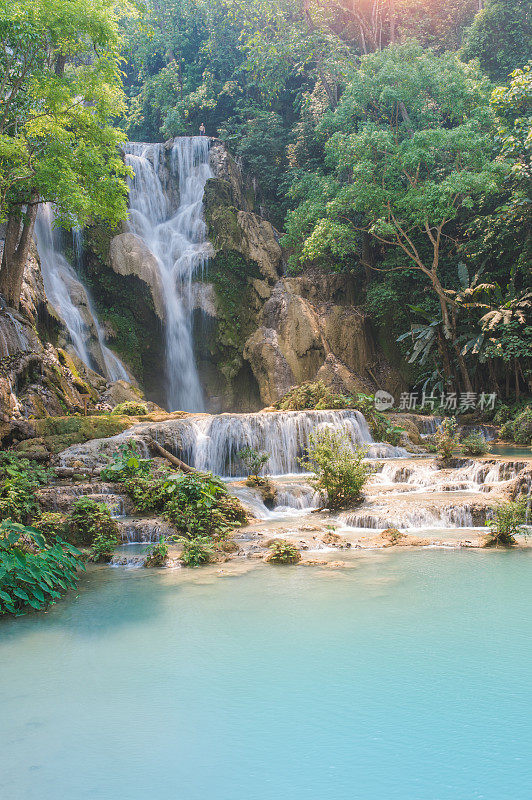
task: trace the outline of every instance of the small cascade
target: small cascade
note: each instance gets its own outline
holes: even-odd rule
[[[60,454],[61,465],[67,467],[75,460],[82,460],[91,466],[106,464],[119,445],[128,440],[135,442],[144,457],[150,456],[146,440],[153,438],[166,449],[197,469],[211,472],[224,477],[239,477],[245,472],[238,455],[246,446],[271,454],[263,472],[271,476],[303,473],[299,460],[308,448],[310,433],[325,426],[347,435],[353,447],[363,445],[369,458],[399,458],[408,455],[405,449],[384,443],[374,443],[365,417],[358,411],[350,410],[262,412],[245,414],[189,415],[160,422],[137,424],[125,432],[116,436],[71,446]]]
[[[211,253],[203,213],[203,195],[206,182],[213,177],[209,162],[209,140],[205,137],[179,137],[174,140],[170,156],[170,167],[179,184],[179,203],[177,209],[173,209],[162,181],[161,172],[165,151],[165,144],[129,143],[125,145],[126,163],[134,169],[135,176],[130,182],[130,230],[140,237],[155,257],[158,265],[165,305],[167,403],[170,410],[202,411],[205,406],[193,352],[192,325],[193,306],[192,285],[194,276],[203,269]]]
[[[189,464],[202,471],[210,471],[226,477],[242,475],[244,471],[238,455],[243,448],[250,447],[270,454],[264,473],[271,475],[302,473],[299,461],[308,447],[310,434],[314,431],[326,427],[346,434],[353,446],[367,446],[369,457],[381,458],[402,456],[407,453],[404,449],[374,442],[364,416],[357,410],[325,410],[321,411],[295,411],[254,413],[246,414],[198,415],[153,426],[152,436]]]
[[[379,508],[343,515],[342,521],[346,528],[381,530],[389,528],[395,528],[401,530],[430,530],[480,527],[490,514],[490,509],[475,509],[474,514],[471,507],[467,505],[461,505],[448,508],[437,509],[433,508],[418,508],[407,510]]]
[[[8,358],[18,353],[31,352],[34,350],[34,344],[30,330],[28,325],[23,323],[16,313],[11,309],[6,306],[0,306],[0,359]]]
[[[101,359],[96,359],[109,381],[130,380],[126,369],[116,355],[105,345],[103,331],[92,306],[89,294],[70,263],[66,259],[61,248],[59,232],[54,229],[54,213],[51,204],[44,204],[39,207],[35,228],[35,237],[41,265],[41,271],[47,297],[66,326],[76,353],[87,367],[92,368],[96,366],[88,345],[92,333],[96,339]],[[75,249],[81,255],[82,242],[80,229],[75,229],[74,237]]]
[[[157,543],[163,537],[175,535],[176,531],[171,525],[158,518],[122,518],[117,520],[119,531],[119,535],[123,543],[129,544],[146,543]]]

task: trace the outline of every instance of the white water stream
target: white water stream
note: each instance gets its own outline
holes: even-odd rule
[[[92,327],[101,355],[101,366],[104,370],[109,381],[130,380],[128,373],[118,357],[105,345],[103,331],[93,308],[88,291],[62,252],[59,233],[54,227],[54,214],[52,204],[44,204],[39,207],[35,228],[35,237],[41,265],[41,271],[47,298],[66,326],[76,353],[86,366],[94,368],[95,364],[88,347]],[[77,228],[74,234],[76,257],[79,258],[82,246],[81,231]],[[81,312],[82,307],[86,312],[86,318]]]
[[[165,312],[167,403],[169,410],[202,411],[205,405],[194,357],[192,333],[192,282],[195,274],[205,266],[211,252],[206,236],[206,226],[203,216],[203,197],[206,181],[213,176],[209,163],[209,140],[205,137],[179,137],[174,140],[170,156],[170,167],[179,184],[179,205],[173,210],[161,180],[165,150],[165,144],[130,143],[125,144],[126,162],[135,171],[135,176],[130,182],[130,230],[140,237],[156,258],[163,290]]]

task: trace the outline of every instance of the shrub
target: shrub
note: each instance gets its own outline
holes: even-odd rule
[[[100,563],[110,562],[115,549],[120,542],[117,522],[109,517],[103,516],[95,521],[94,530],[94,534],[91,548],[90,557],[92,561]]]
[[[246,447],[239,452],[238,455],[244,466],[247,470],[250,476],[258,477],[262,471],[265,465],[268,461],[270,457],[268,453],[261,452],[254,448],[250,447]]]
[[[44,512],[33,522],[33,527],[37,529],[45,538],[47,542],[51,543],[58,538],[63,539],[67,537],[68,533],[68,524],[66,515],[56,512]]]
[[[246,514],[238,499],[228,495],[226,486],[219,479],[207,474],[191,473],[168,480],[165,485],[168,499],[165,505],[165,516],[183,533],[190,537],[205,536],[219,538],[223,537],[233,528],[246,521]]]
[[[136,401],[127,401],[116,405],[112,411],[112,415],[139,416],[148,415],[148,408],[146,404]]]
[[[303,468],[314,473],[314,478],[309,482],[323,498],[327,498],[329,508],[334,510],[355,503],[360,499],[361,491],[373,469],[369,464],[363,461],[366,452],[365,448],[358,447],[353,450],[347,434],[334,431],[327,428],[322,430],[318,430],[310,435],[306,458],[300,459],[300,463]]]
[[[137,476],[128,479],[124,485],[125,490],[132,500],[137,511],[145,513],[148,512],[154,512],[158,513],[162,512],[169,497],[167,489],[167,479],[164,477],[157,478],[153,477]]]
[[[36,489],[50,480],[51,472],[47,470],[38,463],[6,453],[0,453],[0,519],[7,518],[20,523],[29,523],[40,511],[35,494]]]
[[[116,521],[112,519],[110,510],[106,504],[97,502],[89,497],[82,497],[74,502],[69,518],[70,524],[70,531],[76,542],[82,545],[96,545],[96,551],[100,550],[104,551],[106,544],[111,541],[118,542],[118,527]]]
[[[509,547],[516,544],[515,536],[520,532],[527,533],[527,529],[522,529],[526,519],[526,500],[520,500],[518,501],[510,502],[497,506],[495,510],[495,519],[487,522],[486,524],[490,529],[484,539],[484,547]]]
[[[325,384],[321,381],[304,383],[292,389],[277,403],[276,408],[283,410],[306,410],[351,409],[360,411],[366,418],[375,440],[383,442],[388,442],[395,446],[399,445],[404,429],[392,423],[385,415],[375,409],[374,396],[359,393],[353,396],[347,396],[334,392]]]
[[[512,412],[511,408],[507,405],[502,403],[497,406],[497,410],[494,415],[493,420],[496,425],[501,425],[509,421],[512,416]]]
[[[301,554],[297,547],[292,543],[285,540],[280,539],[275,541],[270,544],[271,553],[265,558],[269,563],[280,564],[297,564],[301,559]]]
[[[135,476],[149,476],[151,469],[151,459],[143,459],[135,442],[128,441],[118,447],[118,452],[114,457],[112,463],[102,469],[99,476],[104,480],[112,482],[123,482]]]
[[[372,411],[366,411],[371,429],[373,438],[377,441],[382,442],[388,442],[394,446],[398,446],[401,440],[402,436],[405,432],[403,428],[392,423],[384,414],[373,409]]]
[[[489,451],[489,447],[485,438],[480,432],[472,432],[461,441],[461,447],[466,454],[476,456],[483,456]]]
[[[458,445],[458,431],[455,417],[447,417],[442,420],[434,435],[434,439],[438,455],[444,460],[448,460],[452,457],[454,450]]]
[[[501,438],[510,440],[520,445],[532,445],[532,406],[527,406],[512,419],[508,420],[501,428]]]
[[[277,404],[276,407],[281,410],[295,410],[314,409],[318,410],[333,409],[341,409],[353,407],[353,399],[340,394],[335,393],[321,381],[315,382],[306,382],[289,390]]]
[[[190,567],[194,567],[211,562],[214,559],[216,552],[215,546],[210,538],[206,536],[198,536],[193,539],[180,539],[176,541],[184,546],[181,555],[181,560],[184,565]]]
[[[161,537],[158,543],[151,545],[145,550],[146,554],[145,567],[161,567],[165,565],[168,557],[169,548],[165,537]]]
[[[59,539],[51,545],[47,544],[43,535],[35,529],[6,520],[0,524],[0,614],[9,613],[19,615],[31,609],[41,610],[57,600],[70,588],[77,584],[78,570],[85,568],[79,560],[80,552],[69,544]]]

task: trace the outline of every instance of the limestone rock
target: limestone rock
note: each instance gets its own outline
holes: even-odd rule
[[[106,390],[101,394],[101,402],[109,404],[112,408],[121,403],[131,401],[138,401],[144,398],[142,391],[123,380],[120,380],[110,384]]]
[[[136,234],[129,232],[116,235],[111,241],[110,246],[109,257],[112,268],[118,275],[133,275],[137,277],[149,286],[152,296],[156,312],[161,320],[165,316],[163,293],[157,261],[153,254]]]
[[[240,228],[242,238],[236,250],[246,258],[257,263],[263,276],[274,283],[278,279],[282,261],[282,252],[276,232],[271,223],[252,213],[244,211],[237,211],[237,221]]]
[[[287,361],[280,348],[277,331],[260,326],[247,341],[244,348],[244,357],[250,364],[260,389],[261,400],[267,405],[275,403],[296,383],[296,379]]]

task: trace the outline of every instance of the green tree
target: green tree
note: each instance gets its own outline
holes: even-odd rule
[[[467,35],[462,55],[466,61],[477,57],[483,70],[495,81],[505,82],[512,71],[525,65],[532,57],[532,18],[529,0],[487,0],[485,7],[476,17]]]
[[[117,223],[127,215],[126,170],[118,148],[124,136],[108,122],[123,109],[119,50],[121,45],[118,23],[118,3],[107,0],[3,0],[0,4],[0,28],[1,102],[0,109],[0,217],[7,220],[4,249],[0,271],[0,291],[11,306],[18,307],[23,273],[31,241],[38,204],[47,200],[56,204],[58,223],[68,226],[97,218]],[[129,12],[125,2],[120,5],[120,13]]]
[[[440,308],[445,345],[450,344],[460,367],[464,388],[471,392],[472,384],[457,342],[456,302],[445,283],[445,253],[449,235],[455,236],[457,220],[482,198],[496,191],[505,172],[504,164],[496,160],[492,131],[493,121],[488,102],[490,85],[474,67],[463,65],[454,54],[437,55],[411,43],[364,57],[346,89],[336,111],[326,116],[320,126],[326,137],[326,158],[337,179],[337,191],[303,243],[302,259],[314,260],[330,251],[336,255],[358,257],[368,269],[408,270],[421,275],[431,288]],[[388,262],[375,263],[374,250],[367,246],[366,236],[391,255]],[[450,359],[447,355],[447,376],[451,377]]]

